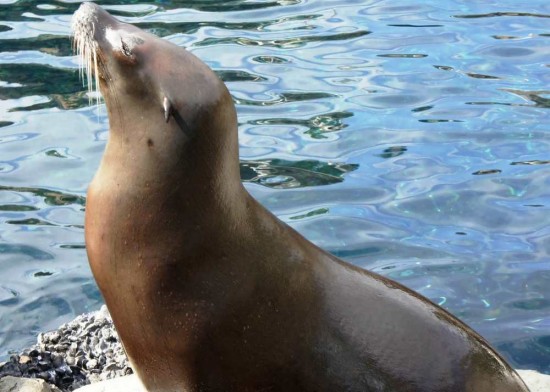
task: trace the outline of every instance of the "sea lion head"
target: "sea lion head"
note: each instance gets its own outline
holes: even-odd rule
[[[157,129],[178,130],[179,136],[190,140],[198,133],[212,132],[225,133],[236,127],[236,116],[233,103],[225,85],[207,65],[183,48],[142,30],[135,26],[121,22],[94,3],[84,2],[74,15],[72,23],[75,49],[80,56],[81,70],[86,71],[89,91],[93,90],[93,80],[99,88],[106,103],[112,133],[124,130],[128,124],[132,124],[132,132],[136,131],[135,123],[144,123],[149,131],[153,123]],[[216,137],[222,136],[217,134],[209,136]]]
[[[80,56],[82,70],[87,73],[88,87],[92,91],[92,80],[98,86],[105,101],[109,119],[110,133],[103,162],[109,162],[113,174],[124,166],[121,173],[129,179],[138,174],[140,179],[147,173],[147,181],[155,179],[170,183],[188,184],[187,189],[201,187],[205,189],[237,188],[241,185],[238,155],[237,118],[234,103],[225,85],[207,65],[185,49],[129,24],[120,22],[96,4],[84,2],[74,15],[72,23],[75,49]]]

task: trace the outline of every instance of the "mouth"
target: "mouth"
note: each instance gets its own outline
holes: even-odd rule
[[[98,52],[98,45],[94,37],[98,23],[98,18],[95,10],[97,6],[91,3],[83,3],[75,13],[72,19],[73,45],[73,49],[76,53],[79,59],[79,72],[80,76],[87,86],[90,104],[92,100],[92,93],[96,92],[97,98],[97,104],[99,104],[100,96],[98,93],[99,89]]]

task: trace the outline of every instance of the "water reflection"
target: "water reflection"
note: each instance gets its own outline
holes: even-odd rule
[[[291,161],[279,159],[271,159],[273,160],[255,161],[248,161],[241,163],[241,177],[243,181],[255,183],[274,188],[290,188],[314,186],[327,185],[342,182],[344,174],[358,169],[358,165],[315,161],[311,160],[303,161]]]
[[[249,121],[249,124],[263,126],[290,125],[299,126],[305,128],[304,134],[308,135],[314,139],[326,139],[328,133],[336,132],[342,130],[347,127],[346,123],[342,120],[352,117],[354,113],[346,112],[325,113],[320,115],[316,115],[307,119],[283,118],[276,118],[258,119]],[[298,94],[293,97],[299,98],[304,96],[303,94]],[[320,98],[320,96],[316,96],[316,98]],[[296,99],[294,100],[298,101],[301,99]]]
[[[85,205],[85,198],[81,196],[61,192],[44,188],[35,188],[0,185],[0,191],[15,192],[19,194],[24,194],[29,193],[42,199],[46,205],[55,206],[62,206],[75,204],[83,206]]]
[[[0,99],[4,100],[17,99],[30,96],[47,96],[49,101],[24,107],[16,107],[9,110],[13,111],[29,111],[56,107],[62,109],[73,109],[86,106],[89,104],[87,96],[83,90],[82,83],[79,79],[78,72],[74,69],[61,69],[53,67],[49,65],[35,64],[0,64],[0,80],[5,80],[10,81],[10,85],[6,86],[0,86]]]
[[[329,34],[325,35],[310,35],[299,37],[263,40],[244,37],[209,38],[202,41],[195,46],[227,45],[234,44],[245,46],[252,46],[271,47],[281,49],[294,49],[302,47],[312,42],[335,41],[343,41],[362,37],[371,33],[368,31],[357,31],[353,32]]]
[[[31,38],[7,39],[0,40],[2,52],[14,52],[26,50],[34,50],[55,56],[68,56],[72,55],[72,48],[70,40],[68,40],[66,36],[59,36],[47,34]]]
[[[453,15],[457,18],[474,19],[483,18],[504,17],[527,17],[546,18],[550,18],[550,14],[544,14],[524,12],[493,12],[491,13],[481,14],[459,15]]]

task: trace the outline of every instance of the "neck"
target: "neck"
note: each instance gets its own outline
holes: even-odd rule
[[[174,101],[174,108],[186,122],[192,132],[185,132],[172,115],[166,122],[163,113],[161,96],[135,94],[125,95],[123,101],[117,94],[118,89],[102,89],[106,100],[110,124],[110,136],[102,162],[95,183],[113,196],[124,197],[127,216],[142,220],[140,213],[144,208],[148,210],[149,219],[155,224],[155,217],[170,217],[174,225],[167,225],[165,234],[169,234],[171,229],[178,230],[182,222],[195,222],[200,226],[204,216],[213,217],[207,223],[217,227],[216,217],[224,218],[231,223],[245,211],[248,196],[241,183],[238,154],[237,125],[236,113],[230,95],[221,83],[207,96],[203,97],[200,106]],[[186,228],[194,226],[186,224]]]

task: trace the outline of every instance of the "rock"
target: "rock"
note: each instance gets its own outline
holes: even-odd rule
[[[73,391],[74,389],[88,384],[93,380],[99,381],[122,376],[128,374],[128,363],[106,307],[99,312],[81,315],[74,320],[61,326],[58,330],[38,334],[36,345],[10,357],[9,361],[0,363],[0,377],[11,376],[31,378],[39,378],[55,385],[65,392]],[[115,362],[107,358],[120,358],[121,365],[116,368],[103,369],[107,364]]]
[[[31,362],[31,357],[30,357],[26,355],[21,355],[19,358],[19,364],[27,364]]]
[[[550,375],[543,374],[533,370],[516,370],[520,376],[525,382],[529,388],[531,392],[546,392],[550,391]],[[119,392],[123,392],[122,390]]]
[[[86,364],[86,369],[90,370],[96,368],[98,364],[98,361],[94,359],[90,359]]]
[[[66,357],[66,361],[67,365],[72,366],[74,366],[76,364],[76,360],[74,356],[67,355],[69,356]]]
[[[0,379],[0,392],[61,392],[58,388],[47,383],[43,380],[36,379],[20,378],[9,376]]]
[[[130,375],[110,380],[99,382],[76,389],[75,392],[146,392],[145,388],[141,384],[137,377],[134,375]]]

